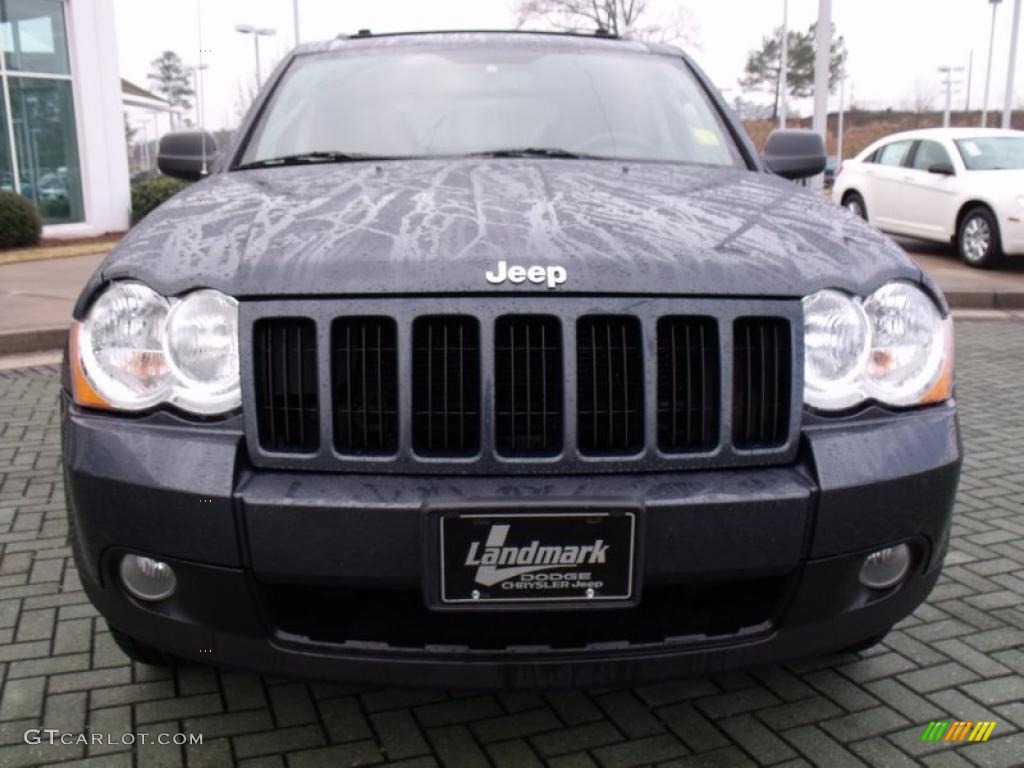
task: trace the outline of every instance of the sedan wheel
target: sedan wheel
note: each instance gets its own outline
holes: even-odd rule
[[[988,211],[982,208],[978,208],[969,212],[962,221],[958,234],[958,242],[961,258],[968,264],[975,267],[986,267],[993,266],[999,258],[1001,249],[998,240],[998,233],[991,215]]]
[[[863,199],[858,193],[850,193],[843,202],[844,207],[850,212],[859,218],[866,219],[866,211]]]

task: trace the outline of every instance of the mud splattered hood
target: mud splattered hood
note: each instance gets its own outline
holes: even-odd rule
[[[510,265],[565,267],[568,279],[555,290],[562,293],[801,296],[827,286],[865,293],[891,278],[921,279],[919,271],[895,244],[819,196],[762,173],[669,165],[550,159],[434,159],[398,162],[319,165],[218,173],[178,195],[140,223],[102,265],[97,280],[135,278],[168,295],[197,287],[212,287],[239,297],[302,295],[523,292],[548,293],[548,286],[529,283],[491,285],[484,276],[503,259]]]

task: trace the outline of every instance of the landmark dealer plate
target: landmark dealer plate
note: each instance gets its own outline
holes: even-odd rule
[[[566,601],[581,602],[606,601],[629,601],[633,596],[636,519],[635,512],[609,511],[580,513],[558,512],[444,515],[439,518],[441,601],[447,604]]]

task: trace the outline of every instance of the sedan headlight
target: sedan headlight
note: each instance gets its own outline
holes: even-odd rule
[[[871,399],[897,408],[942,401],[952,396],[953,336],[951,317],[943,318],[933,300],[917,286],[903,281],[886,284],[864,301],[829,289],[804,298],[805,352],[805,404],[823,410],[841,410]]]
[[[80,405],[136,412],[165,402],[197,414],[207,415],[227,412],[240,406],[240,393],[237,334],[237,301],[215,290],[199,290],[179,298],[166,299],[138,282],[117,282],[108,287],[91,308],[83,321],[72,324],[71,367],[74,398]]]

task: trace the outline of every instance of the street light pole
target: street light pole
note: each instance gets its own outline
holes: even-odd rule
[[[814,111],[812,128],[827,142],[827,109],[829,90],[832,30],[831,15],[831,0],[819,0],[819,9],[816,29],[814,83]],[[819,174],[811,180],[812,188],[821,189],[823,185],[823,177]]]
[[[788,70],[788,0],[783,0],[783,15],[780,66],[779,82],[780,102],[780,115],[779,128],[786,128],[787,112]]]
[[[196,114],[199,130],[205,133],[205,121],[203,72],[208,66],[203,61],[201,0],[197,0],[197,34],[199,46],[198,64],[194,71],[197,106]],[[202,155],[201,176],[207,176],[208,170],[205,135],[202,140]]]
[[[987,113],[992,62],[996,24],[997,7],[1001,0],[988,0],[992,6],[992,13],[990,39],[983,96],[981,120],[981,126],[986,128],[987,122]]]
[[[967,72],[965,106],[965,113],[970,113],[970,100],[973,72],[973,48],[969,53],[969,59]]]
[[[1012,105],[1014,93],[1014,80],[1020,22],[1022,0],[1015,0],[1011,33],[1011,41],[1005,95],[1001,127],[1005,129],[1011,129]]]
[[[840,72],[839,97],[839,108],[837,122],[836,169],[842,164],[843,154],[843,146],[845,95],[845,85],[846,75],[844,66]]]
[[[297,47],[300,43],[299,18],[299,0],[293,0],[293,20],[294,42]]]
[[[205,132],[205,112],[203,100],[204,94],[202,72],[210,66],[205,63],[200,63],[192,69],[196,92],[196,112],[197,126],[201,132]],[[207,151],[205,139],[202,143],[201,155],[202,159],[201,174],[204,176],[208,174]]]
[[[259,47],[259,38],[262,36],[271,36],[276,34],[276,30],[272,28],[257,28],[251,25],[245,24],[238,24],[235,28],[237,32],[244,34],[253,34],[254,44],[257,88],[259,88],[262,83]]]
[[[938,68],[938,71],[943,74],[945,78],[944,83],[946,92],[945,97],[945,106],[943,118],[943,127],[948,128],[950,124],[951,112],[953,81],[954,73],[962,72],[964,67],[955,67],[947,65]]]

